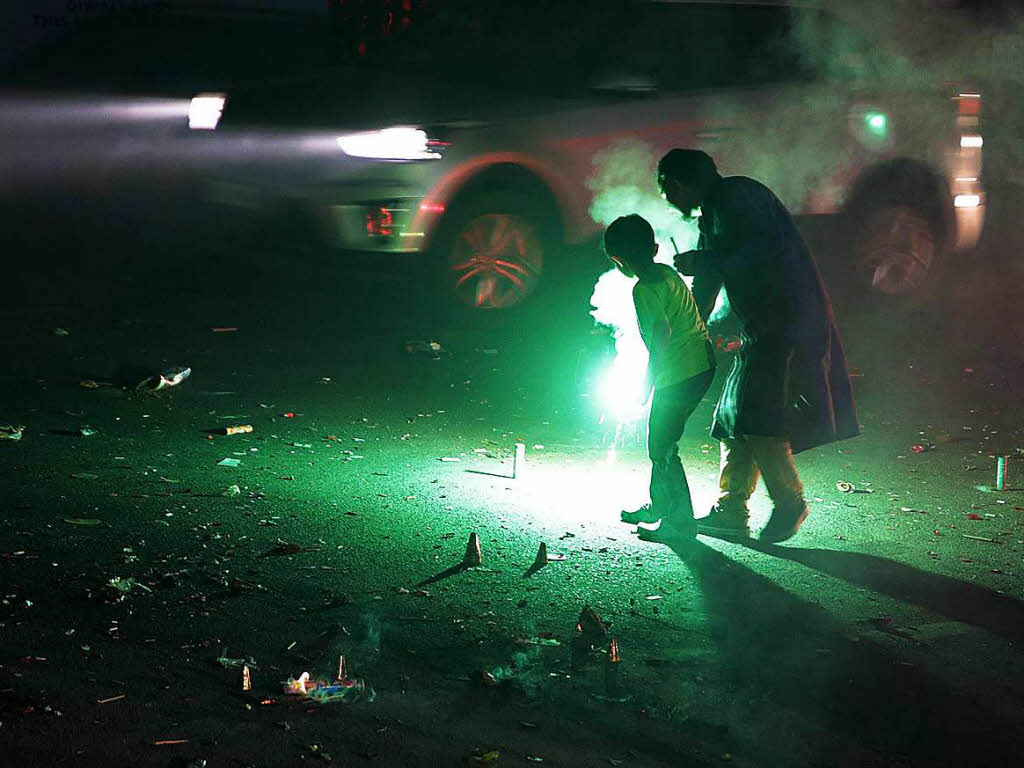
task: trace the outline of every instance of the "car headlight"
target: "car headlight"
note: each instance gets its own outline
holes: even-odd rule
[[[195,130],[214,130],[217,126],[221,117],[226,99],[226,94],[220,93],[201,93],[192,98],[189,108],[189,128]]]
[[[381,130],[355,133],[337,137],[337,144],[348,156],[398,161],[425,160],[441,159],[440,151],[447,143],[429,138],[425,130],[408,127],[394,127]]]

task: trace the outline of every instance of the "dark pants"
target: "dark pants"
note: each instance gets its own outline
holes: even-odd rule
[[[693,510],[689,487],[678,451],[678,442],[683,434],[686,422],[709,388],[716,370],[712,369],[675,385],[654,391],[648,426],[648,454],[652,464],[650,491],[652,509],[665,520],[671,519],[683,523],[693,519]]]

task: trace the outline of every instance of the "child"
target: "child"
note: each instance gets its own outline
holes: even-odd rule
[[[695,526],[689,488],[678,452],[678,444],[686,422],[712,383],[715,371],[713,346],[692,294],[676,271],[670,266],[653,262],[658,249],[652,227],[643,217],[633,214],[616,219],[604,233],[605,252],[621,273],[638,279],[632,291],[641,334],[649,351],[647,386],[654,389],[648,425],[648,454],[652,464],[650,487],[651,503],[633,512],[622,511],[622,520],[630,523],[662,521],[656,535],[646,529],[641,530],[641,537],[655,539],[694,534]]]

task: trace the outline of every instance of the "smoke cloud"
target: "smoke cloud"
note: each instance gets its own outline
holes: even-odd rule
[[[624,140],[598,153],[594,159],[594,169],[587,186],[594,193],[589,215],[598,223],[606,226],[620,216],[636,213],[644,217],[653,227],[659,247],[656,261],[671,265],[674,252],[672,238],[681,253],[696,246],[697,234],[696,224],[686,222],[660,197],[654,178],[659,157],[651,145],[639,140]],[[592,315],[597,323],[612,328],[616,353],[611,367],[602,380],[599,394],[604,412],[612,414],[619,424],[637,419],[645,415],[640,403],[646,393],[642,391],[648,356],[646,347],[640,335],[632,298],[632,288],[636,280],[628,278],[613,268],[600,276],[591,297]]]

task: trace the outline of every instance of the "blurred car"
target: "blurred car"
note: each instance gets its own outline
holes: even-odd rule
[[[707,149],[724,174],[746,174],[766,182],[797,215],[839,217],[848,247],[819,256],[819,261],[836,261],[863,290],[899,303],[919,302],[936,285],[951,254],[974,247],[983,223],[981,94],[950,82],[928,82],[907,74],[898,55],[872,42],[868,34],[818,7],[765,3],[663,2],[484,4],[450,0],[414,17],[348,15],[338,18],[345,64],[238,93],[203,93],[194,104],[195,132],[235,145],[240,159],[210,184],[210,197],[219,203],[261,211],[299,206],[342,250],[425,254],[460,301],[484,309],[513,307],[536,293],[564,259],[561,244],[583,242],[601,229],[592,212],[595,167],[619,147],[643,145],[654,160],[673,146]]]

